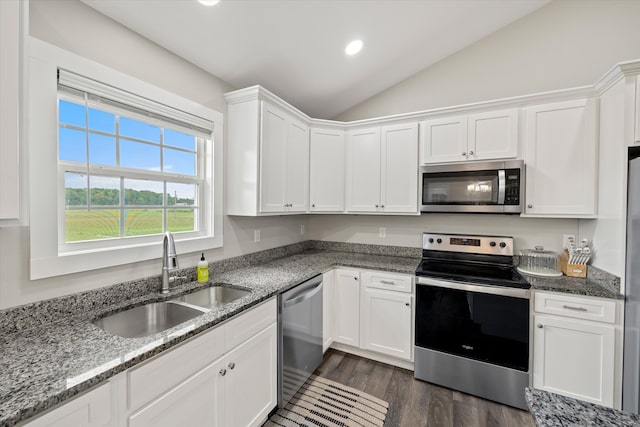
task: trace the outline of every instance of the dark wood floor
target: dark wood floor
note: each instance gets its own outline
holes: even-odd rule
[[[420,426],[439,427],[536,427],[533,417],[527,412],[414,379],[412,371],[406,370],[334,350],[329,350],[325,355],[324,361],[315,374],[363,391],[389,402],[390,406],[385,423],[389,427],[416,427]]]

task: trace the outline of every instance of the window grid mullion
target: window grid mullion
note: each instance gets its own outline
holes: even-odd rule
[[[124,177],[120,177],[120,204],[119,208],[120,220],[120,238],[124,238],[125,224],[125,218],[124,201],[125,197],[124,188]]]

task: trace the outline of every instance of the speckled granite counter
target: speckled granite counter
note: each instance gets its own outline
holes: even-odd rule
[[[640,425],[640,415],[628,413],[585,402],[540,390],[526,388],[525,395],[527,404],[536,421],[537,427],[631,427]]]
[[[250,290],[250,294],[233,303],[195,318],[167,331],[142,338],[126,338],[110,335],[93,325],[91,320],[131,307],[155,301],[172,299],[202,286],[195,283],[195,268],[182,270],[176,274],[188,276],[183,282],[173,286],[169,295],[158,294],[160,276],[144,279],[0,311],[0,426],[11,426],[86,390],[103,381],[185,340],[318,274],[337,266],[371,269],[413,274],[420,260],[421,249],[413,248],[309,241],[212,263],[210,273],[212,281]],[[591,293],[596,296],[604,296],[596,283]],[[562,292],[571,292],[569,284],[565,287],[550,289]],[[581,286],[579,294],[586,291],[586,287]]]
[[[543,290],[575,294],[580,295],[617,299],[624,299],[624,296],[620,294],[620,279],[616,276],[594,267],[588,265],[587,278],[579,278],[563,276],[557,277],[543,277],[524,274],[523,275],[535,290]]]

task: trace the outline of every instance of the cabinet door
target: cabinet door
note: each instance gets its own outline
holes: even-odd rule
[[[350,132],[348,140],[347,155],[347,211],[358,212],[375,212],[379,210],[380,200],[380,158],[381,154],[380,145],[380,128]]]
[[[140,410],[131,415],[128,420],[128,427],[173,427],[182,425],[187,426],[223,426],[218,419],[219,411],[224,409],[220,403],[223,397],[222,388],[223,377],[220,373],[220,363],[213,363]]]
[[[289,205],[287,211],[294,212],[304,212],[308,210],[309,191],[309,129],[306,125],[291,120],[288,124],[288,131],[286,161],[286,173],[285,204]]]
[[[111,389],[111,385],[108,383],[71,400],[65,403],[61,406],[45,414],[26,424],[29,427],[66,427],[70,426],[79,427],[102,427],[116,424],[115,417],[111,417],[114,411],[112,407]]]
[[[412,300],[412,295],[396,292],[369,288],[364,285],[361,306],[361,348],[378,352],[406,360],[411,360]]]
[[[421,147],[420,164],[463,161],[467,160],[467,116],[456,116],[439,119],[429,120],[423,123],[423,129],[421,143]]]
[[[277,405],[277,324],[273,324],[229,353],[225,358],[226,363],[225,390],[223,399],[225,408],[225,421],[222,425],[226,427],[244,427],[261,425],[266,419],[271,410]],[[205,425],[203,424],[185,424],[180,425]]]
[[[339,131],[333,131],[316,129],[311,131],[310,150],[310,212],[344,212],[345,164],[345,154],[344,133]]]
[[[360,341],[360,282],[359,273],[354,271],[337,269],[335,272],[336,276],[335,289],[335,342],[347,344],[358,348]]]
[[[5,0],[0,2],[0,77],[0,94],[0,156],[0,220],[18,219],[20,202],[19,197],[19,168],[20,108],[22,104],[20,97],[21,50],[20,46],[21,30],[21,8],[25,7],[25,2],[17,0]]]
[[[334,310],[335,292],[335,269],[323,274],[323,352],[326,352],[333,342],[334,338],[334,322],[335,314]]]
[[[533,214],[567,216],[581,216],[594,215],[597,186],[596,161],[597,142],[596,137],[596,99],[585,99],[535,106],[527,108],[526,175],[526,214]]]
[[[381,129],[382,148],[381,169],[381,207],[384,212],[397,213],[418,213],[418,173],[419,169],[417,161],[418,153],[418,126],[416,122],[404,125],[386,126]]]
[[[506,109],[508,110],[493,111],[469,115],[468,120],[468,160],[482,160],[508,158],[513,158],[517,157],[518,145],[518,109]]]
[[[285,212],[285,179],[287,171],[285,165],[286,159],[285,150],[287,149],[288,123],[285,113],[263,101],[262,112],[260,170],[260,212]]]
[[[615,327],[591,322],[565,319],[561,317],[540,315],[535,314],[534,319],[534,360],[533,381],[534,387],[586,401],[610,407],[613,407],[614,385],[614,353]]]
[[[635,137],[634,139],[636,143],[640,143],[640,75],[636,76],[635,100]]]

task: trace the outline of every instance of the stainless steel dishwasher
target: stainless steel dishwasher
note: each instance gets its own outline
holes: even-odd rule
[[[323,332],[322,325],[323,321],[322,316],[322,275],[318,275],[278,296],[278,325],[279,329],[278,340],[278,406],[281,408],[285,406],[309,377],[321,363],[323,358],[322,339]]]

